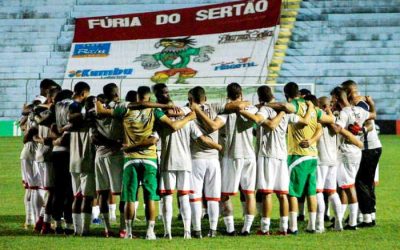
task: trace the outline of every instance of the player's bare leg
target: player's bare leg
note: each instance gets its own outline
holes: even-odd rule
[[[357,225],[358,209],[358,203],[356,191],[356,190],[354,186],[344,190],[345,191],[348,199],[349,209],[349,221],[347,229],[355,229]]]
[[[262,214],[261,222],[261,226],[260,231],[256,234],[263,235],[269,235],[270,224],[272,209],[272,194],[264,194],[263,192],[262,197],[262,207],[261,216]]]
[[[105,237],[109,237],[111,233],[111,228],[109,210],[109,206],[108,202],[109,200],[110,192],[109,190],[99,191],[99,201],[100,213],[102,214],[104,222],[105,228],[105,232],[104,230]]]
[[[53,212],[53,208],[54,190],[55,189],[51,188],[47,191],[44,208],[45,208],[44,221],[41,231],[41,235],[42,234],[54,233],[54,230],[51,229],[51,221]]]
[[[151,200],[147,200],[146,203],[146,215],[148,226],[146,235],[146,239],[151,240],[155,240],[156,238],[155,232],[154,231],[156,215],[156,206],[155,201]]]
[[[84,236],[85,236],[89,233],[91,221],[92,209],[93,197],[89,196],[84,196],[82,202],[82,214],[81,212],[82,218],[82,222],[83,226],[82,227],[82,231],[81,235]]]
[[[221,207],[222,213],[226,227],[226,231],[228,235],[233,236],[236,234],[234,224],[233,208],[232,203],[229,196],[223,195],[221,197]]]
[[[126,227],[126,237],[124,238],[131,238],[133,237],[132,230],[133,219],[135,215],[135,207],[134,202],[126,202],[125,205],[124,211],[124,215]]]
[[[280,222],[279,233],[283,235],[286,235],[288,227],[288,222],[289,208],[289,204],[288,199],[286,194],[277,194],[278,200],[279,198],[280,210]]]
[[[74,230],[74,234],[77,235],[81,235],[82,231],[82,221],[81,214],[82,200],[83,200],[82,196],[75,196],[72,205],[72,214]]]
[[[311,232],[315,232],[316,230],[316,223],[317,205],[317,200],[316,195],[311,195],[313,196],[307,196],[307,202],[308,206],[309,218],[307,229],[307,231]]]
[[[291,196],[289,196],[289,229],[291,234],[297,234],[298,230],[297,222],[298,208],[298,202],[297,197]]]
[[[244,220],[244,224],[242,230],[241,229],[241,234],[245,236],[249,235],[251,228],[256,212],[256,204],[255,193],[253,192],[251,193],[249,193],[245,194],[246,202],[246,212]]]

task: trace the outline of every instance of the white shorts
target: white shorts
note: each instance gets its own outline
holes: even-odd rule
[[[71,173],[73,193],[75,197],[87,197],[85,196],[91,197],[95,197],[95,177],[94,173]]]
[[[40,177],[40,184],[39,188],[42,189],[47,190],[53,188],[54,188],[54,173],[53,164],[50,162],[36,162],[39,171]]]
[[[96,190],[97,192],[111,190],[112,194],[116,195],[121,194],[122,186],[122,180],[124,160],[123,154],[115,154],[110,156],[100,157],[96,156],[95,161],[95,172]]]
[[[190,197],[190,201],[193,202],[202,201],[203,191],[204,189],[204,195],[205,200],[210,201],[220,201],[221,191],[221,173],[220,164],[218,159],[193,159],[192,162],[192,169],[191,180],[193,191]]]
[[[25,187],[25,188],[37,190],[41,185],[40,176],[40,172],[38,167],[35,162],[31,160],[21,159],[21,170],[23,173],[23,180]]]
[[[282,160],[273,158],[263,157],[258,157],[257,168],[257,191],[263,193],[267,193],[288,194],[289,190],[289,172],[286,160]]]
[[[339,163],[338,167],[337,178],[338,186],[343,189],[345,189],[353,187],[355,183],[355,179],[360,166],[361,158],[361,149],[358,155],[358,153],[354,153],[350,155],[342,155],[341,159],[339,159]]]
[[[222,174],[222,178],[221,195],[234,195],[238,193],[239,184],[243,193],[249,194],[254,193],[255,189],[256,177],[256,158],[242,159],[231,159],[227,157],[223,159]]]
[[[329,165],[331,166],[325,165],[318,165],[317,170],[317,192],[325,192],[329,193],[336,192],[337,186],[337,177],[338,167],[335,165]]]
[[[160,184],[159,188],[161,196],[162,195],[167,195],[172,194],[177,190],[179,194],[183,195],[188,194],[192,192],[191,185],[191,172],[187,171],[162,171],[160,174]]]

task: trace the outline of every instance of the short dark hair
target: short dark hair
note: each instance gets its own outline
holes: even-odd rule
[[[269,86],[263,85],[264,86],[260,86],[257,90],[257,92],[259,99],[260,102],[268,103],[271,102],[274,97],[271,88]]]
[[[150,87],[146,86],[140,86],[137,91],[138,98],[141,100],[143,99],[145,95],[150,94],[151,94],[151,90]]]
[[[52,97],[57,95],[60,91],[60,89],[56,88],[51,88],[50,90],[49,88],[48,95],[49,96],[51,96]]]
[[[338,86],[331,90],[330,94],[331,96],[335,96],[339,97],[341,93],[342,90],[343,92],[343,89],[342,88]]]
[[[195,103],[199,103],[204,100],[205,100],[206,96],[206,94],[204,88],[200,86],[196,86],[190,90],[190,94],[191,94]]]
[[[341,84],[342,88],[346,89],[347,88],[351,86],[356,86],[357,84],[355,81],[351,80],[347,80],[345,81]]]
[[[125,97],[125,101],[130,102],[137,102],[137,92],[133,90],[129,90],[131,91],[128,91]]]
[[[306,96],[311,95],[311,91],[307,89],[300,89],[299,91],[300,95],[302,95]]]
[[[65,89],[61,91],[56,95],[55,99],[55,103],[56,103],[63,100],[67,99],[71,99],[71,98],[73,94],[73,92],[71,90]]]
[[[58,86],[57,85],[59,86],[56,82],[50,79],[43,79],[40,84],[40,88],[48,89],[54,86]]]
[[[304,99],[308,101],[310,101],[315,105],[313,106],[318,106],[318,100],[316,96],[314,95],[310,95],[312,94],[305,96]]]
[[[100,94],[96,96],[96,99],[102,103],[104,103],[102,104],[106,103],[107,98],[105,94]]]
[[[232,100],[235,100],[239,98],[242,94],[242,89],[240,85],[238,83],[234,82],[228,85],[226,89],[227,91],[227,97]]]
[[[288,82],[284,87],[284,92],[286,97],[289,98],[294,98],[298,96],[299,94],[299,88],[297,84],[293,82]]]
[[[160,83],[153,85],[152,90],[155,96],[156,94],[156,96],[165,88],[167,88],[167,85],[163,83]]]
[[[111,99],[114,97],[110,95],[115,88],[119,88],[118,87],[115,83],[109,83],[104,86],[103,87],[103,93],[107,99]]]
[[[90,91],[90,85],[85,82],[81,81],[77,83],[74,87],[74,93],[77,94],[81,94],[85,91]]]

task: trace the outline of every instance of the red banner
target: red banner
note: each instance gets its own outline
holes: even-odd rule
[[[279,24],[279,20],[281,0],[256,0],[252,1],[240,1],[182,9],[145,13],[108,16],[84,18],[77,18],[73,43],[131,40],[147,39],[167,37],[188,36],[223,33],[244,30],[250,30],[271,27]]]

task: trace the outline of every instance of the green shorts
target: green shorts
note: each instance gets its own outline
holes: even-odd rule
[[[316,195],[316,189],[317,177],[316,179],[317,171],[317,158],[312,156],[289,155],[287,163],[289,168],[290,178],[289,191],[289,195],[291,196],[300,198],[304,195],[313,196],[311,195]]]
[[[158,188],[158,181],[157,177],[158,173],[157,166],[157,159],[144,159],[124,158],[124,167],[123,176],[122,191],[121,200],[125,202],[133,202],[137,201],[137,195],[139,182],[141,182],[143,187],[144,193],[147,199],[155,201],[159,201],[159,197],[157,192]]]

